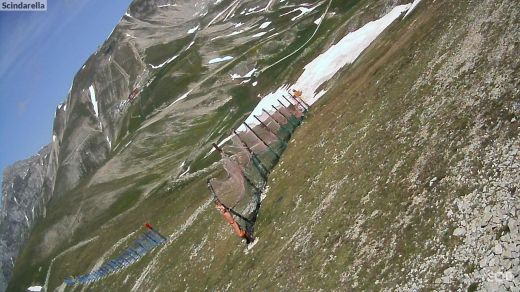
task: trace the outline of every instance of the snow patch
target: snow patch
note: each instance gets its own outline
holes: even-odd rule
[[[222,57],[211,59],[208,63],[208,64],[212,64],[226,61],[233,59],[233,57],[231,56],[224,56],[226,57]]]
[[[180,101],[184,100],[192,91],[192,89],[190,90],[177,99],[168,106],[171,106],[175,104]]]
[[[237,79],[250,78],[254,75],[253,74],[258,70],[255,68],[252,69],[252,70],[247,73],[243,76],[239,75],[240,74],[235,73],[231,75],[230,75],[233,80]]]
[[[304,93],[303,95],[307,103],[312,104],[327,92],[323,90],[317,93],[316,92],[320,86],[331,78],[342,68],[346,65],[353,63],[366,48],[392,23],[405,11],[409,10],[410,4],[398,6],[381,18],[368,23],[356,31],[348,34],[337,43],[316,58],[304,67],[304,71],[292,88],[300,90]]]
[[[232,36],[237,35],[244,32],[245,31],[247,30],[242,29],[244,30],[235,31],[230,34],[226,35],[227,36]]]
[[[261,32],[256,34],[252,36],[253,38],[260,37],[266,34],[268,32],[263,31],[265,32]]]
[[[237,28],[243,25],[243,23],[239,22],[241,23],[238,23],[234,24],[234,27]]]
[[[174,7],[178,5],[175,4],[166,4],[162,5],[158,5],[157,7],[159,8],[170,7]]]
[[[275,91],[270,93],[263,97],[245,121],[248,125],[255,125],[259,123],[254,117],[254,115],[259,116],[263,114],[263,109],[269,112],[273,112],[273,107],[280,107],[280,102],[286,102],[283,96],[288,96],[289,85],[284,85]],[[248,129],[243,125],[242,125],[237,128],[237,132],[243,132]]]
[[[272,23],[271,21],[267,21],[267,22],[262,23],[259,28],[261,29],[265,29],[266,28]]]
[[[112,146],[110,138],[107,136],[106,135],[106,140],[109,146],[109,149],[112,149]]]
[[[257,237],[252,241],[254,242],[249,243],[244,251],[244,252],[246,255],[250,253],[250,252],[258,242],[259,241],[259,237]]]
[[[228,141],[234,136],[232,135],[229,136],[225,138],[220,142],[216,145],[220,147]],[[208,157],[209,155],[215,151],[215,149],[213,146],[209,152],[208,152],[204,158]]]
[[[291,21],[294,21],[299,18],[306,14],[311,12],[321,5],[321,3],[311,8],[301,7],[299,7],[281,15],[282,16],[284,16],[299,11],[300,13],[296,16],[291,19]]]
[[[154,69],[156,69],[160,68],[176,59],[176,58],[180,56],[179,55],[175,55],[164,62],[156,66],[152,64],[148,64]]]
[[[93,105],[93,107],[97,118],[98,117],[99,119],[98,103],[96,98],[95,89],[93,85],[92,84],[89,88],[90,95],[91,101],[91,102]]]
[[[182,177],[188,173],[190,169],[190,167],[189,167],[185,170],[187,171],[185,171],[178,176],[181,177]]]
[[[257,70],[256,68],[255,68],[253,68],[250,72],[246,73],[247,74],[242,77],[250,78]]]
[[[252,86],[255,86],[259,83],[256,81],[252,83]]]
[[[188,46],[185,51],[186,51],[192,47],[195,42],[196,41],[192,41]]]
[[[324,16],[322,16],[320,17],[313,22],[317,25],[320,25],[323,20]]]
[[[241,14],[244,14],[244,11],[245,13],[246,16],[252,14],[256,13],[260,11],[259,8],[259,6],[255,6],[255,7],[248,9],[247,12],[245,11],[244,10]]]
[[[37,291],[35,292],[39,291],[42,291],[43,287],[41,286],[31,286],[26,289],[29,291]]]
[[[190,29],[189,29],[187,33],[189,34],[193,34],[194,33],[199,29],[200,25],[197,25],[197,26]]]
[[[54,133],[52,137],[54,144],[56,142],[57,138],[57,137]]]
[[[404,17],[405,18],[412,12],[421,1],[422,0],[414,0],[414,1],[411,5]]]

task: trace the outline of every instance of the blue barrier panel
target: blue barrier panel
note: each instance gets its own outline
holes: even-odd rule
[[[162,243],[166,241],[166,238],[157,232],[158,231],[153,230],[148,233],[152,238],[154,238],[158,243]]]
[[[147,250],[140,244],[136,244],[133,248],[133,250],[139,254],[141,258],[143,256],[147,253]]]
[[[144,248],[147,252],[150,248],[150,245],[145,241],[147,240],[141,237],[140,237],[135,240],[134,245],[139,245],[143,247],[143,250]]]
[[[159,243],[160,242],[160,238],[159,240],[154,238],[151,234],[153,232],[148,231],[150,232],[145,232],[144,236],[149,240],[151,240],[154,244],[155,245]]]
[[[96,270],[90,273],[74,277],[69,277],[64,279],[64,284],[70,286],[78,284],[85,284],[98,281],[113,273],[125,268],[134,263],[153,249],[159,245],[163,244],[167,239],[155,230],[147,223],[145,226],[149,229],[144,234],[140,236],[126,249],[117,257],[109,260]]]
[[[137,258],[141,258],[144,254],[140,253],[135,249],[133,247],[129,247],[128,250],[132,252],[131,253],[137,257]]]

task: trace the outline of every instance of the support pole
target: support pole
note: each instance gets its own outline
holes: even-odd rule
[[[310,107],[303,99],[299,98],[304,105],[305,103],[305,105],[307,108],[308,110]],[[297,100],[297,99],[289,90],[288,92],[289,94],[293,99]]]
[[[272,104],[272,108],[279,113],[286,119],[288,123],[292,125],[294,127],[298,126],[293,124],[292,124],[287,116],[286,116],[273,105]]]
[[[264,109],[261,110],[268,115],[270,117],[281,127],[283,126],[268,112]]]
[[[289,108],[279,100],[277,98],[277,100],[281,106],[288,110],[291,115],[296,118],[297,117],[293,114],[291,112]],[[293,124],[294,127],[296,127],[300,124],[298,123],[295,125]]]
[[[216,143],[212,143],[212,145],[215,149],[216,150],[220,153],[221,153],[222,155],[223,151]]]
[[[270,132],[276,136],[279,140],[284,141],[276,134],[278,133],[273,132],[272,129],[271,129],[255,115],[252,116],[265,128]]]
[[[260,171],[264,180],[267,180],[267,175],[269,172],[266,167],[265,167],[261,161],[256,155],[248,146],[242,139],[236,130],[233,130],[233,132],[239,139],[241,143],[246,149],[250,155],[251,155],[253,160],[257,159],[256,160],[263,170],[263,171],[264,172]]]
[[[276,157],[278,159],[281,157],[275,152],[274,151],[266,142],[262,140],[260,136],[246,123],[244,122],[243,124],[261,141]]]
[[[303,110],[302,114],[305,114],[303,113],[307,112],[307,108],[301,104],[298,100],[293,98],[297,103],[298,104],[303,108]],[[291,104],[293,105],[295,105],[291,103],[293,102],[290,102],[288,98],[284,95],[282,95],[283,98]]]

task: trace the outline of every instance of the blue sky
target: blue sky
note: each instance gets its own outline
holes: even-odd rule
[[[75,74],[87,59],[108,36],[130,4],[131,0],[48,0],[47,12],[0,12],[0,166],[2,173],[6,166],[35,154],[43,146],[51,142],[52,135],[52,125],[56,106],[65,99]]]

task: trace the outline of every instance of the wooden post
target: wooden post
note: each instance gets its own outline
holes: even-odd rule
[[[306,105],[307,109],[311,108],[310,107],[304,100],[300,98],[301,102]],[[289,92],[291,91],[288,91],[289,95],[296,100],[297,98],[293,95],[291,95],[293,94]]]
[[[302,114],[306,112],[307,112],[307,108],[300,103],[297,99],[293,98],[303,109],[303,110]],[[282,95],[283,98],[291,104],[292,104],[287,98],[285,95]]]
[[[266,181],[267,179],[267,175],[269,172],[266,167],[265,167],[261,161],[256,155],[248,146],[242,139],[236,130],[233,130],[233,132],[239,139],[242,144],[250,154],[252,157],[252,159],[256,158],[261,167],[264,169],[265,173],[265,176],[263,173],[262,176]]]
[[[212,143],[212,145],[215,149],[216,150],[220,153],[221,153],[222,155],[223,151],[216,143]]]
[[[264,123],[255,115],[252,116],[265,128],[270,132],[276,136],[276,137],[282,141],[284,141],[277,135],[278,134],[274,132]]]
[[[277,158],[278,159],[281,157],[264,141],[261,138],[248,124],[244,122],[243,124],[261,141]]]
[[[292,125],[294,127],[298,126],[293,124],[292,124],[287,116],[286,116],[273,105],[272,104],[272,108],[279,113],[286,119],[288,123]]]
[[[282,107],[286,108],[289,112],[290,114],[290,109],[279,100],[277,98],[277,100],[280,104]],[[300,124],[298,123],[295,125],[293,124],[294,127],[296,127]],[[292,116],[296,118],[296,117],[295,115],[291,113]],[[289,119],[288,120],[289,122]]]
[[[268,112],[264,109],[261,110],[268,115],[270,117],[281,127],[283,126]]]

